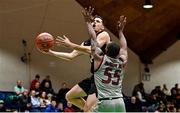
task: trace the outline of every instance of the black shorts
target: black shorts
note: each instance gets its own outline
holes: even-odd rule
[[[97,91],[94,80],[94,76],[93,75],[90,77],[85,79],[78,83],[78,84],[83,90],[87,95],[95,93],[97,93]]]

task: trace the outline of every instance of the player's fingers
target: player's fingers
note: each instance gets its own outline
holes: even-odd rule
[[[124,18],[124,15],[121,15],[120,18],[120,22],[122,22]]]
[[[58,38],[54,40],[56,41],[54,42],[59,42],[63,40]]]
[[[90,14],[91,16],[94,11],[94,8],[92,8]]]
[[[58,36],[57,35],[56,39],[62,39],[62,37]]]
[[[64,35],[63,36],[64,39],[68,39],[69,41],[69,38]]]
[[[63,40],[61,41],[65,40],[63,37],[57,36],[59,37],[55,39],[58,41],[60,41]]]

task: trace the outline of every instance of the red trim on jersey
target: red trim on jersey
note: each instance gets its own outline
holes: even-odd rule
[[[94,72],[98,71],[101,66],[104,59],[104,55],[103,58],[101,60],[100,64],[96,70],[94,70]]]

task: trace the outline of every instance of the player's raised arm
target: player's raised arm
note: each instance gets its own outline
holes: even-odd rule
[[[127,48],[127,43],[125,37],[123,33],[123,30],[125,26],[126,22],[126,17],[124,16],[120,16],[120,18],[118,22],[118,30],[119,36],[120,50],[120,56],[123,60],[124,64],[128,63],[127,62],[128,57]]]

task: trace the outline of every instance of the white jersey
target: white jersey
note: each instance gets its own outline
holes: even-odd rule
[[[123,97],[122,92],[122,81],[123,77],[122,62],[120,59],[116,59],[109,57],[105,55],[104,56],[101,64],[97,70],[95,70],[94,75],[96,87],[97,88],[98,98],[102,98],[117,97]]]

